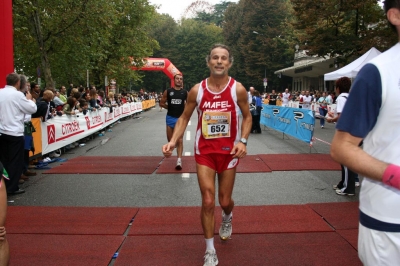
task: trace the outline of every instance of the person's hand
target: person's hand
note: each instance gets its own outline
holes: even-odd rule
[[[173,151],[175,147],[175,144],[171,142],[168,143],[162,146],[162,151],[165,157],[167,157],[167,158],[171,156]]]
[[[28,100],[32,100],[33,97],[32,96],[29,91],[28,89],[26,92],[26,99]]]
[[[5,227],[0,227],[0,241],[4,241],[5,240],[6,232]]]
[[[246,156],[247,152],[246,145],[241,142],[238,142],[233,148],[230,154],[233,155],[233,158],[244,158]]]

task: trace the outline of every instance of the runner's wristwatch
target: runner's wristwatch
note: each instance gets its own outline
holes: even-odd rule
[[[241,138],[240,141],[242,143],[246,146],[247,146],[247,139],[243,138]]]

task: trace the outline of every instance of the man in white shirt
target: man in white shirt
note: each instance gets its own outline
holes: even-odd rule
[[[312,97],[309,92],[310,91],[306,91],[304,96],[302,97],[303,101],[303,103],[302,108],[306,109],[310,109],[311,111],[311,107]]]
[[[285,92],[282,93],[282,107],[286,107],[288,106],[291,95],[289,92],[289,89],[287,88],[286,87]]]
[[[248,100],[249,106],[252,102],[252,99],[255,88],[254,87],[250,87],[248,93]]]
[[[24,159],[24,119],[26,114],[31,114],[35,113],[37,109],[36,105],[32,100],[32,96],[28,90],[25,95],[16,89],[20,87],[20,75],[13,73],[6,76],[6,87],[0,90],[0,159],[9,175],[10,180],[6,180],[7,193],[11,195],[24,193],[25,191],[19,188],[18,183],[23,171]]]

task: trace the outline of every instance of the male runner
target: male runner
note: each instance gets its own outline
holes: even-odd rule
[[[174,131],[175,125],[179,117],[180,117],[184,110],[188,94],[186,90],[183,89],[183,76],[180,74],[175,74],[174,79],[175,87],[165,90],[159,104],[161,107],[167,109],[166,122],[166,127],[167,137],[168,141],[170,141]],[[175,169],[180,170],[182,169],[182,164],[183,142],[183,133],[178,140],[176,144],[177,150],[177,163]]]
[[[228,240],[232,232],[232,212],[234,205],[232,196],[237,166],[240,158],[244,157],[247,153],[246,146],[252,123],[252,119],[249,110],[246,90],[241,83],[228,76],[228,70],[232,67],[233,60],[229,48],[221,44],[215,44],[206,59],[210,72],[210,77],[197,84],[190,90],[184,112],[178,120],[172,137],[169,143],[161,147],[165,156],[171,156],[178,140],[183,134],[191,116],[196,107],[199,119],[196,132],[195,155],[197,166],[197,175],[202,198],[201,219],[206,245],[206,253],[204,257],[204,266],[210,266],[219,265],[214,246],[215,175],[218,174],[218,200],[222,210],[222,222],[219,232],[221,240]],[[244,117],[239,131],[239,110]]]

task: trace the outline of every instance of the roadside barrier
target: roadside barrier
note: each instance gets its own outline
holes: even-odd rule
[[[113,107],[111,113],[109,107],[105,107],[91,111],[88,111],[85,115],[82,113],[78,113],[75,115],[67,115],[57,116],[44,122],[43,123],[40,118],[31,119],[36,131],[33,135],[35,150],[35,154],[31,153],[31,157],[37,157],[38,155],[50,153],[80,140],[106,128],[120,119],[129,116],[139,113],[150,108],[155,107],[155,100],[146,100],[148,101],[127,103],[117,107]]]
[[[304,109],[278,106],[266,105],[264,103],[261,115],[260,124],[296,138],[311,145],[312,146],[313,135],[315,124],[315,120],[313,111]]]

